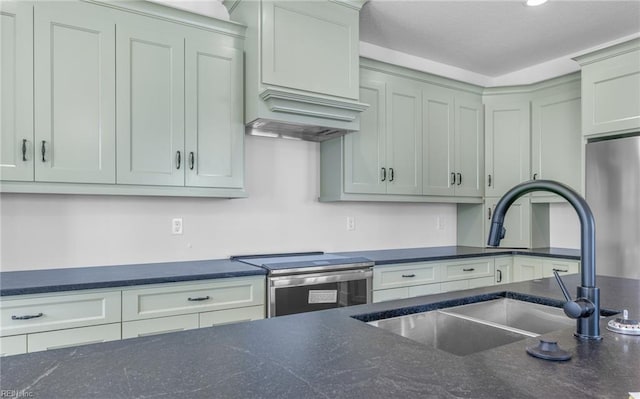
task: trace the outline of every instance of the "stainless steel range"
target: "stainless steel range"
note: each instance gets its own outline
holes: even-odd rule
[[[309,252],[305,253],[237,256],[230,257],[231,259],[263,268],[268,271],[267,282],[267,299],[268,303],[267,316],[271,317],[348,306],[371,303],[372,287],[372,268],[374,264],[371,260],[360,257],[349,257],[318,252]]]

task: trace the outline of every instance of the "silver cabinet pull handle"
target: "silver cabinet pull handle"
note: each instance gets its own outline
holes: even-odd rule
[[[537,180],[537,175],[539,174],[535,173],[533,175],[533,180]]]
[[[27,161],[26,155],[27,149],[27,139],[23,139],[22,142],[21,150],[22,152],[22,161]]]
[[[491,208],[488,208],[488,219],[491,220],[492,212],[491,213]]]
[[[449,184],[454,185],[455,185],[456,181],[456,177],[454,172],[451,172],[451,183]]]
[[[43,315],[43,313],[37,313],[39,314],[32,315],[28,315],[18,316],[12,315],[11,318],[13,320],[27,320],[42,317]]]
[[[46,162],[45,156],[46,150],[46,141],[44,140],[42,140],[41,147],[42,162]]]
[[[463,268],[463,271],[468,272],[473,271],[476,269],[474,268]]]
[[[498,277],[497,283],[502,282],[502,270],[498,269],[497,271]]]
[[[411,278],[417,276],[414,274],[403,274],[402,277],[405,278]]]
[[[192,170],[194,169],[195,157],[194,152],[190,152],[189,154],[189,158],[190,166],[189,165],[190,170]]]
[[[492,183],[492,177],[490,173],[488,176],[488,186],[491,187]]]
[[[181,165],[181,153],[182,152],[178,151],[176,153],[176,165],[177,163],[176,169],[180,169]]]
[[[190,297],[189,296],[188,301],[202,301],[209,300],[210,298],[210,296],[206,296],[202,297],[193,297],[195,298]]]
[[[390,172],[390,180],[389,180],[390,182],[394,181],[394,170],[393,168],[389,168]]]
[[[386,168],[382,167],[381,169],[382,175],[381,181],[383,182],[386,181]]]
[[[457,185],[461,185],[462,181],[462,175],[461,173],[457,173],[458,179],[458,181]]]

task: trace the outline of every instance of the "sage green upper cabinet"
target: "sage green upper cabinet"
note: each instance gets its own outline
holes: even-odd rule
[[[145,18],[133,18],[118,24],[117,34],[117,57],[118,155],[118,184],[184,185],[184,170],[186,163],[184,148],[184,35],[174,25]]]
[[[359,101],[359,12],[365,1],[359,0],[280,1],[262,0],[236,0],[225,2],[232,20],[240,22],[248,27],[245,45],[245,123],[257,130],[275,131],[281,133],[288,129],[293,135],[300,125],[319,131],[332,130],[359,131],[359,115],[368,105]],[[317,135],[313,139],[320,141],[323,135]]]
[[[584,135],[603,135],[611,133],[623,133],[635,131],[640,128],[640,39],[636,39],[581,56],[576,58],[582,68],[582,130]]]
[[[361,115],[360,131],[349,134],[340,140],[344,140],[344,192],[349,193],[374,194],[386,194],[386,180],[382,179],[386,158],[386,83],[369,79],[366,71],[361,71],[360,100],[370,105]]]
[[[387,192],[391,194],[405,194],[414,195],[422,193],[422,133],[421,129],[422,117],[421,90],[411,80],[398,78],[392,80],[388,83],[387,102],[387,113],[386,167],[383,171],[383,178],[387,180]]]
[[[484,111],[480,96],[457,96],[455,104],[455,165],[456,181],[455,196],[480,197],[484,195]]]
[[[428,195],[441,195],[481,197],[483,192],[484,146],[483,108],[480,96],[475,97],[433,85],[428,85],[423,92],[423,194]]]
[[[510,207],[505,216],[504,227],[506,231],[505,236],[501,241],[500,247],[527,248],[531,247],[531,207],[530,198],[525,196],[515,201]],[[486,218],[484,240],[485,246],[491,224],[491,219],[499,198],[486,198],[485,203],[485,212]]]
[[[33,160],[34,155],[33,134],[33,6],[27,3],[3,1],[0,4],[0,102],[0,179],[5,180],[30,181],[34,179]]]
[[[346,98],[358,99],[358,61],[359,11],[328,1],[262,1],[262,82],[267,84]]]
[[[486,179],[485,196],[500,197],[512,187],[522,182],[529,180],[530,162],[530,109],[529,100],[521,95],[497,95],[485,97],[485,167]]]
[[[581,102],[580,84],[577,80],[567,85],[562,93],[535,99],[532,102],[532,126],[531,136],[532,149],[531,153],[532,179],[541,179],[558,181],[568,185],[577,191],[581,193],[582,165]],[[550,193],[534,192],[532,196],[548,196]]]
[[[242,121],[243,105],[242,101],[243,59],[242,50],[225,46],[219,39],[208,33],[193,30],[186,38],[185,65],[185,109],[186,113],[185,154],[186,186],[243,188],[244,125]]]
[[[427,85],[423,92],[423,121],[422,125],[423,135],[423,147],[422,151],[423,161],[423,194],[428,195],[454,195],[456,182],[455,165],[455,108],[454,103],[455,99],[453,90],[433,85]]]
[[[35,163],[35,177],[36,181],[91,183],[115,183],[115,72],[113,66],[115,62],[115,23],[109,18],[103,18],[102,10],[96,6],[80,3],[49,2],[36,4],[34,12],[35,118],[35,145],[37,157]]]

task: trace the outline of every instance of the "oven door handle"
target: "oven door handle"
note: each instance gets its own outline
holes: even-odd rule
[[[340,282],[368,279],[373,277],[372,267],[364,269],[350,270],[326,273],[320,273],[285,276],[270,277],[268,278],[270,287],[276,288],[304,286]]]

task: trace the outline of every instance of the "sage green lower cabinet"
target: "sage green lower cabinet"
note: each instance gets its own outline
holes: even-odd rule
[[[194,283],[181,283],[159,284],[152,287],[139,287],[123,290],[123,338],[163,333],[264,318],[265,312],[265,278],[261,276],[244,277],[210,280]]]
[[[238,308],[216,311],[199,313],[199,328],[216,326],[240,322],[264,319],[265,317],[265,306],[261,305],[250,307]]]
[[[63,348],[75,346],[113,341],[121,339],[121,323],[113,323],[111,324],[69,329],[44,332],[27,335],[27,346],[29,352],[33,352]]]
[[[580,262],[578,261],[559,259],[553,259],[549,258],[543,260],[543,277],[552,277],[554,276],[553,272],[556,271],[561,275],[568,274],[575,274],[580,272]]]
[[[20,354],[27,353],[27,334],[22,334],[24,335],[19,335],[3,337],[0,337],[0,357]]]
[[[132,338],[159,334],[182,331],[191,329],[195,329],[199,327],[198,318],[198,314],[186,314],[188,315],[183,315],[157,318],[133,321],[127,321],[122,323],[122,339]]]
[[[513,278],[513,256],[505,256],[503,257],[495,257],[495,284],[497,285],[511,283]]]
[[[478,288],[494,285],[494,280],[493,275],[492,277],[476,278],[464,280],[460,280],[445,282],[441,283],[441,292],[447,292]]]
[[[543,260],[539,258],[522,256],[515,256],[513,262],[513,282],[525,281],[539,279],[543,278]]]

